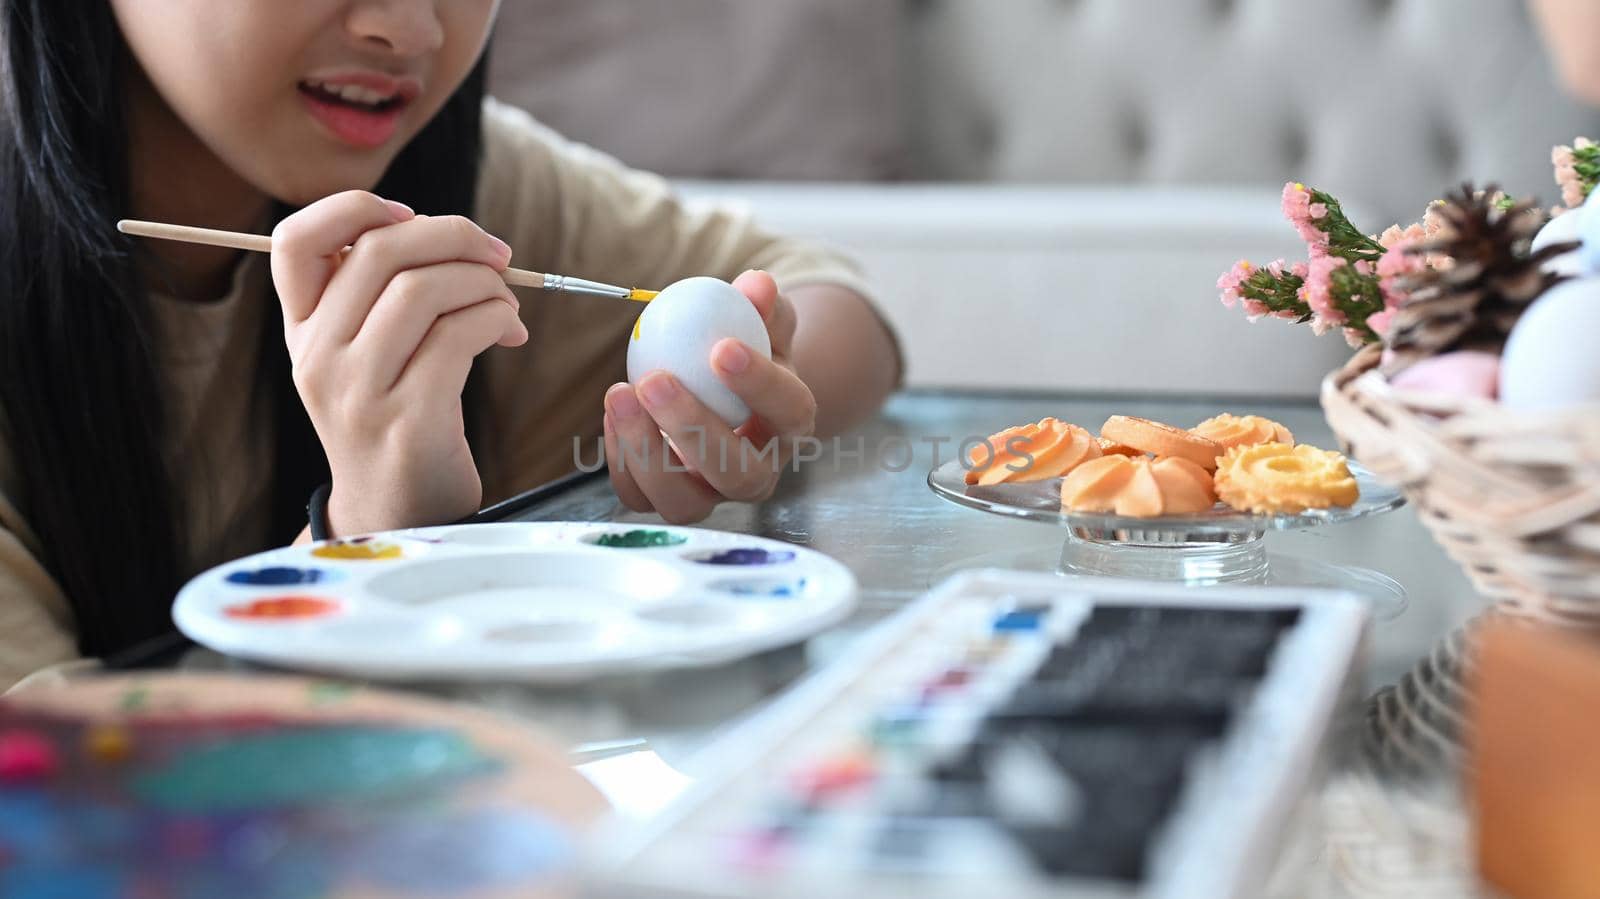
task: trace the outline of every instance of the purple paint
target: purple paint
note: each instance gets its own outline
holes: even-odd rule
[[[728,566],[760,566],[786,563],[794,560],[797,555],[791,550],[769,550],[761,548],[735,548],[710,554],[696,559],[701,564]]]

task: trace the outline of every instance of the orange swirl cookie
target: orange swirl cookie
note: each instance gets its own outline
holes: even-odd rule
[[[1134,517],[1200,513],[1211,509],[1216,501],[1211,473],[1190,460],[1176,457],[1151,458],[1109,455],[1081,464],[1067,475],[1062,485],[1062,506],[1069,511],[1107,512]]]
[[[1223,453],[1223,447],[1212,439],[1162,423],[1128,416],[1113,416],[1106,421],[1101,430],[1102,438],[1160,457],[1167,456],[1182,458],[1195,463],[1208,471],[1216,470],[1218,457]]]
[[[1359,498],[1359,488],[1342,455],[1307,445],[1293,446],[1282,442],[1230,448],[1220,460],[1215,477],[1216,492],[1222,501],[1235,509],[1257,513],[1297,513],[1313,508],[1348,507]]]
[[[1047,417],[1037,423],[1009,428],[992,436],[968,452],[966,484],[988,486],[1008,482],[1017,483],[1039,481],[1061,476],[1085,461],[1101,456],[1099,442],[1082,427]]]
[[[1294,445],[1293,433],[1280,423],[1260,416],[1250,415],[1240,416],[1224,413],[1207,420],[1192,428],[1191,432],[1215,441],[1225,448],[1266,443],[1282,443]]]

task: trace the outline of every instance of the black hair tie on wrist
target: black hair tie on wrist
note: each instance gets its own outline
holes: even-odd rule
[[[331,539],[328,522],[327,507],[331,492],[331,483],[323,483],[314,490],[307,505],[307,511],[311,538],[316,541]]]

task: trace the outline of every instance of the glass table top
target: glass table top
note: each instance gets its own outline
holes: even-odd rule
[[[724,730],[847,648],[862,633],[950,575],[973,567],[1054,568],[1063,540],[1062,528],[965,508],[935,496],[927,484],[928,472],[956,455],[963,441],[978,440],[1009,425],[1051,416],[1095,428],[1111,414],[1128,414],[1189,426],[1222,411],[1265,415],[1288,425],[1301,441],[1333,449],[1337,444],[1312,401],[1259,401],[910,391],[895,395],[878,416],[848,436],[823,442],[822,457],[786,471],[775,497],[761,505],[724,505],[698,526],[790,541],[832,556],[853,570],[861,586],[860,606],[844,623],[801,644],[719,667],[609,678],[576,687],[548,688],[518,684],[412,685],[407,688],[507,712],[553,733],[592,758],[647,745],[671,768],[691,772],[695,754]],[[1454,622],[1471,613],[1459,600],[1472,595],[1464,578],[1429,539],[1411,509],[1302,534],[1271,534],[1271,551],[1379,570],[1402,582],[1410,596],[1410,609],[1397,620],[1378,622],[1368,683],[1392,680]],[[514,518],[533,521],[658,522],[622,508],[603,475],[577,484],[526,509]],[[238,667],[208,651],[195,649],[184,659],[183,667]]]

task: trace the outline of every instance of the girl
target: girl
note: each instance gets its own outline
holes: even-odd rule
[[[1592,105],[1600,105],[1600,7],[1589,0],[1531,0],[1531,6],[1541,27],[1543,36],[1566,88],[1576,97]]]
[[[564,140],[484,96],[484,51],[498,0],[87,0],[3,0],[6,61],[0,193],[0,683],[77,655],[100,656],[168,631],[170,598],[188,576],[227,559],[305,536],[307,496],[329,482],[328,524],[335,535],[445,522],[572,468],[573,440],[605,437],[621,502],[678,523],[700,519],[720,500],[760,500],[773,489],[772,466],[717,465],[718,439],[737,446],[842,429],[872,413],[899,377],[894,342],[845,262],[813,246],[770,237],[730,213],[687,211],[660,180]],[[510,293],[498,274],[514,260],[526,267],[648,287],[703,273],[732,278],[765,318],[775,350],[771,363],[729,340],[713,348],[712,366],[755,412],[735,434],[664,372],[623,385],[624,348],[637,306],[566,296]],[[213,248],[127,240],[113,226],[125,217],[274,234],[271,260]],[[674,439],[685,458],[615,468],[618,447],[698,429],[707,440]]]

